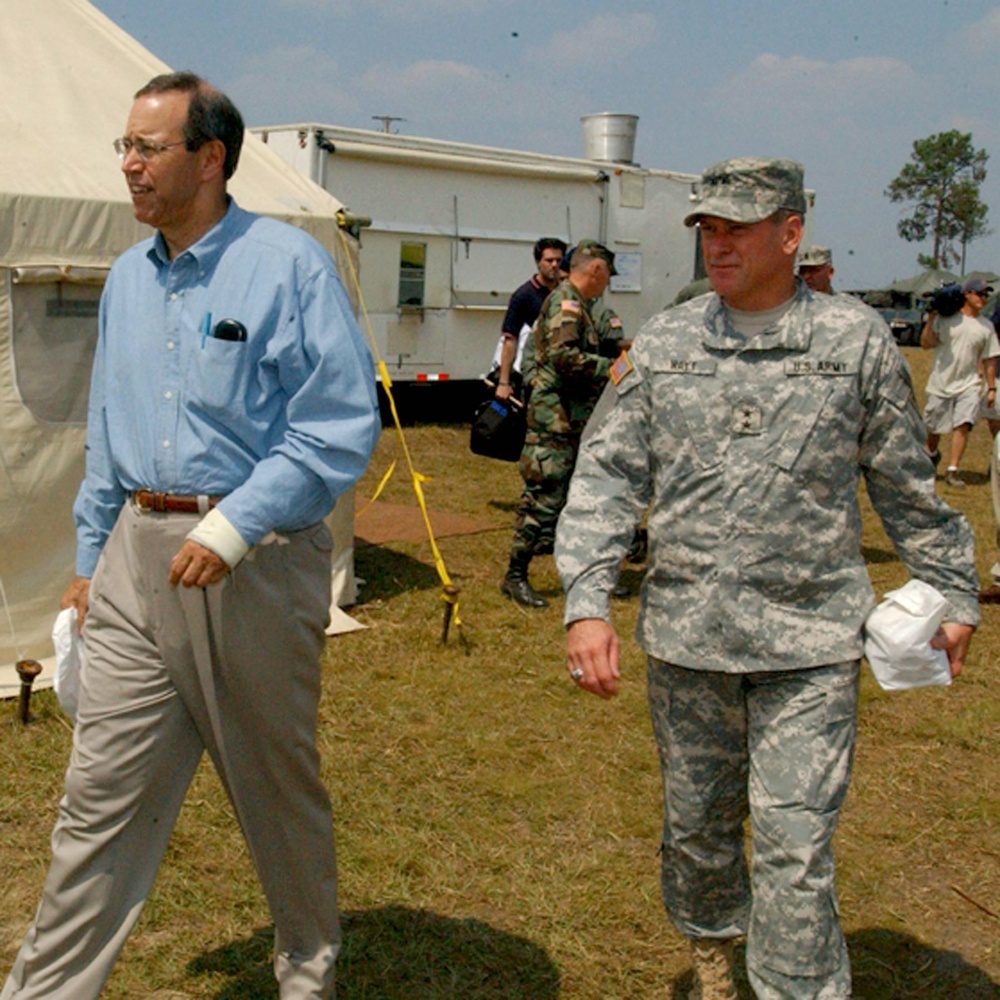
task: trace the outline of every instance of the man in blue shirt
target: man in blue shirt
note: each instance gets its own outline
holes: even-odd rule
[[[137,93],[123,138],[115,141],[137,218],[158,231],[115,263],[104,291],[89,410],[86,475],[74,508],[78,532],[77,577],[63,599],[80,614],[87,656],[72,756],[53,840],[53,859],[36,916],[1,996],[5,1000],[96,998],[142,908],[197,764],[207,749],[231,800],[269,903],[276,933],[274,965],[282,999],[331,996],[339,937],[332,818],[315,743],[322,649],[329,602],[330,535],[322,522],[336,500],[364,471],[379,431],[372,364],[330,257],[314,240],[295,228],[242,211],[226,193],[242,144],[243,120],[227,98],[191,73],[158,76]]]

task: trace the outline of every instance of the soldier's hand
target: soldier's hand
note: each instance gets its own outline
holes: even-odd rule
[[[950,622],[944,622],[929,644],[935,649],[942,649],[947,652],[951,674],[953,678],[957,677],[961,672],[964,666],[964,661],[972,635],[975,630],[974,626]]]
[[[618,691],[619,671],[619,639],[611,623],[602,619],[582,619],[572,623],[567,632],[567,668],[571,678],[581,687],[605,699],[613,698]]]
[[[209,549],[191,540],[187,540],[172,560],[168,579],[171,586],[176,587],[180,582],[186,587],[204,587],[217,583],[225,577],[229,569],[225,561]]]

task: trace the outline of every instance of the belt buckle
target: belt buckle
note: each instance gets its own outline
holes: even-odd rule
[[[153,492],[150,488],[142,488],[132,491],[131,500],[133,508],[140,514],[145,516],[153,512],[152,506],[148,507],[144,506],[139,500],[139,494],[144,493],[152,496]]]

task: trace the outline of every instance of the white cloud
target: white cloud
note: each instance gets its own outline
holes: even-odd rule
[[[456,95],[456,87],[466,103],[470,95],[466,88],[480,86],[487,76],[487,72],[459,62],[443,60],[424,60],[401,67],[396,67],[390,64],[376,64],[370,67],[358,81],[360,90],[376,96],[401,99],[411,102],[422,102]]]
[[[991,63],[995,57],[997,47],[1000,42],[1000,6],[978,21],[964,27],[959,34],[958,43],[961,47],[963,56],[986,57]]]
[[[743,109],[778,100],[782,107],[813,116],[825,116],[832,112],[885,109],[899,101],[916,97],[922,89],[921,78],[904,61],[886,57],[859,57],[836,62],[812,60],[799,56],[783,58],[772,54],[761,54],[743,71],[730,79],[718,92],[736,107]]]
[[[357,114],[357,101],[350,79],[346,78],[334,59],[310,47],[275,48],[264,54],[245,61],[240,75],[226,84],[225,88],[242,112],[248,123],[256,125],[310,121],[337,122]]]
[[[634,14],[608,14],[597,16],[567,31],[557,33],[542,46],[536,46],[530,54],[531,58],[561,70],[619,63],[633,50],[655,43],[657,35],[656,22],[652,15],[638,13]]]
[[[278,7],[303,8],[319,11],[328,11],[340,14],[350,13],[352,6],[352,0],[277,0]]]
[[[389,18],[424,19],[430,13],[447,15],[468,13],[489,8],[494,9],[500,5],[501,0],[357,0],[278,0],[279,6],[305,8],[321,11],[328,10],[335,13],[350,13],[359,12],[365,9],[372,9]],[[513,0],[502,0],[509,3]]]

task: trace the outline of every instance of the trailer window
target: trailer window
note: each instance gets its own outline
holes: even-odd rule
[[[400,307],[420,308],[424,307],[425,280],[426,243],[402,243],[400,255],[399,288],[398,303]]]

